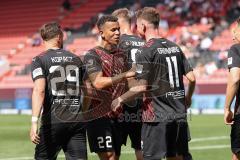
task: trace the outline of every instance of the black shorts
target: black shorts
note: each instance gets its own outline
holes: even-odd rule
[[[131,147],[135,149],[136,150],[141,150],[141,136],[142,122],[119,122],[119,132],[121,135],[121,143],[122,145],[124,144],[125,146],[127,141],[128,135],[131,141]]]
[[[231,149],[234,154],[239,154],[240,152],[240,115],[235,115],[234,118],[234,123],[231,127]]]
[[[136,150],[141,150],[141,134],[142,122],[141,117],[142,111],[140,108],[141,100],[135,100],[137,101],[133,101],[131,104],[127,105],[126,104],[123,106],[123,110],[121,114],[120,114],[118,118],[119,126],[118,128],[121,135],[120,140],[121,138],[121,144],[125,144],[126,146],[128,135],[131,141],[131,147],[135,149]]]
[[[159,123],[143,123],[142,132],[142,143],[144,160],[154,160],[163,158],[168,157],[174,157],[178,155],[187,155],[188,153],[188,126],[186,121],[180,122],[173,121],[175,122]]]
[[[115,152],[115,154],[119,156],[120,155],[121,141],[119,138],[120,137],[120,133],[118,132],[117,125],[117,120],[115,120],[108,118],[103,117],[92,121],[90,122],[88,122],[87,128],[87,132],[90,149],[91,152],[99,153],[100,152]]]
[[[42,125],[40,128],[39,133],[40,139],[40,143],[36,145],[35,152],[35,159],[38,160],[44,160],[48,159],[55,160],[57,157],[57,155],[61,149],[63,149],[65,156],[67,160],[86,159],[87,159],[86,135],[86,131],[85,127],[83,123],[62,123],[58,124],[54,124]]]

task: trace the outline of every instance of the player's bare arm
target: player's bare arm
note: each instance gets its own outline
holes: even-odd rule
[[[224,112],[224,120],[225,124],[229,125],[233,124],[233,113],[230,108],[233,100],[236,94],[237,90],[239,86],[240,74],[240,68],[236,67],[232,68],[231,68],[229,73],[228,74],[228,79],[226,93],[226,98]]]
[[[95,88],[100,89],[106,88],[112,86],[114,84],[121,82],[121,81],[131,77],[134,77],[135,76],[135,72],[130,70],[131,71],[129,71],[122,73],[119,74],[113,77],[104,77],[102,72],[96,72],[89,75],[89,78]]]
[[[84,95],[83,99],[82,108],[83,106],[82,111],[84,112],[88,110],[90,106],[91,102],[92,88],[91,83],[88,79],[86,80],[85,80],[83,89],[82,90]]]
[[[38,144],[40,141],[40,139],[37,132],[38,130],[38,118],[40,114],[42,107],[45,95],[45,88],[46,82],[45,78],[41,78],[36,80],[35,79],[34,84],[32,98],[32,123],[30,133],[30,137],[31,141],[35,144]]]
[[[146,91],[147,91],[147,81],[143,79],[137,81],[137,84],[129,89],[129,91],[128,91],[116,99],[112,102],[112,106],[111,106],[113,111],[117,111],[120,105],[123,103],[130,102],[128,101],[134,100],[135,97],[139,96]]]
[[[195,87],[196,83],[195,75],[194,75],[193,71],[188,72],[185,76],[187,78],[188,82],[188,89],[186,95],[186,106],[189,108],[191,105],[191,99],[194,92]]]

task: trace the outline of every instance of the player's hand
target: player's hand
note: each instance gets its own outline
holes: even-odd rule
[[[113,112],[114,112],[118,111],[121,106],[121,101],[122,101],[120,97],[114,100],[113,101],[111,105],[111,108]]]
[[[35,144],[39,144],[40,140],[40,137],[38,135],[38,123],[36,122],[32,122],[31,128],[30,131],[30,140]]]
[[[226,125],[232,125],[234,123],[233,118],[233,112],[230,110],[225,110],[224,113],[224,121]]]
[[[127,71],[125,75],[125,78],[130,78],[135,76],[136,74],[135,69],[130,69],[132,70]]]

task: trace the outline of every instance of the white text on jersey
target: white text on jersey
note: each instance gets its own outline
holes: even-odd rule
[[[159,54],[168,54],[177,53],[178,52],[179,54],[180,50],[178,47],[171,47],[169,48],[157,48]]]
[[[52,63],[56,63],[59,62],[57,63],[62,62],[73,62],[73,57],[69,57],[64,56],[60,57],[51,57]]]

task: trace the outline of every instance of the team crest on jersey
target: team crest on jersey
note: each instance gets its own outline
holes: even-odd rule
[[[93,59],[89,59],[87,62],[88,67],[89,66],[93,65]]]
[[[228,60],[228,65],[231,65],[232,63],[232,57],[229,57]]]
[[[121,57],[118,58],[118,59],[122,66],[123,64],[124,66],[124,59]]]

